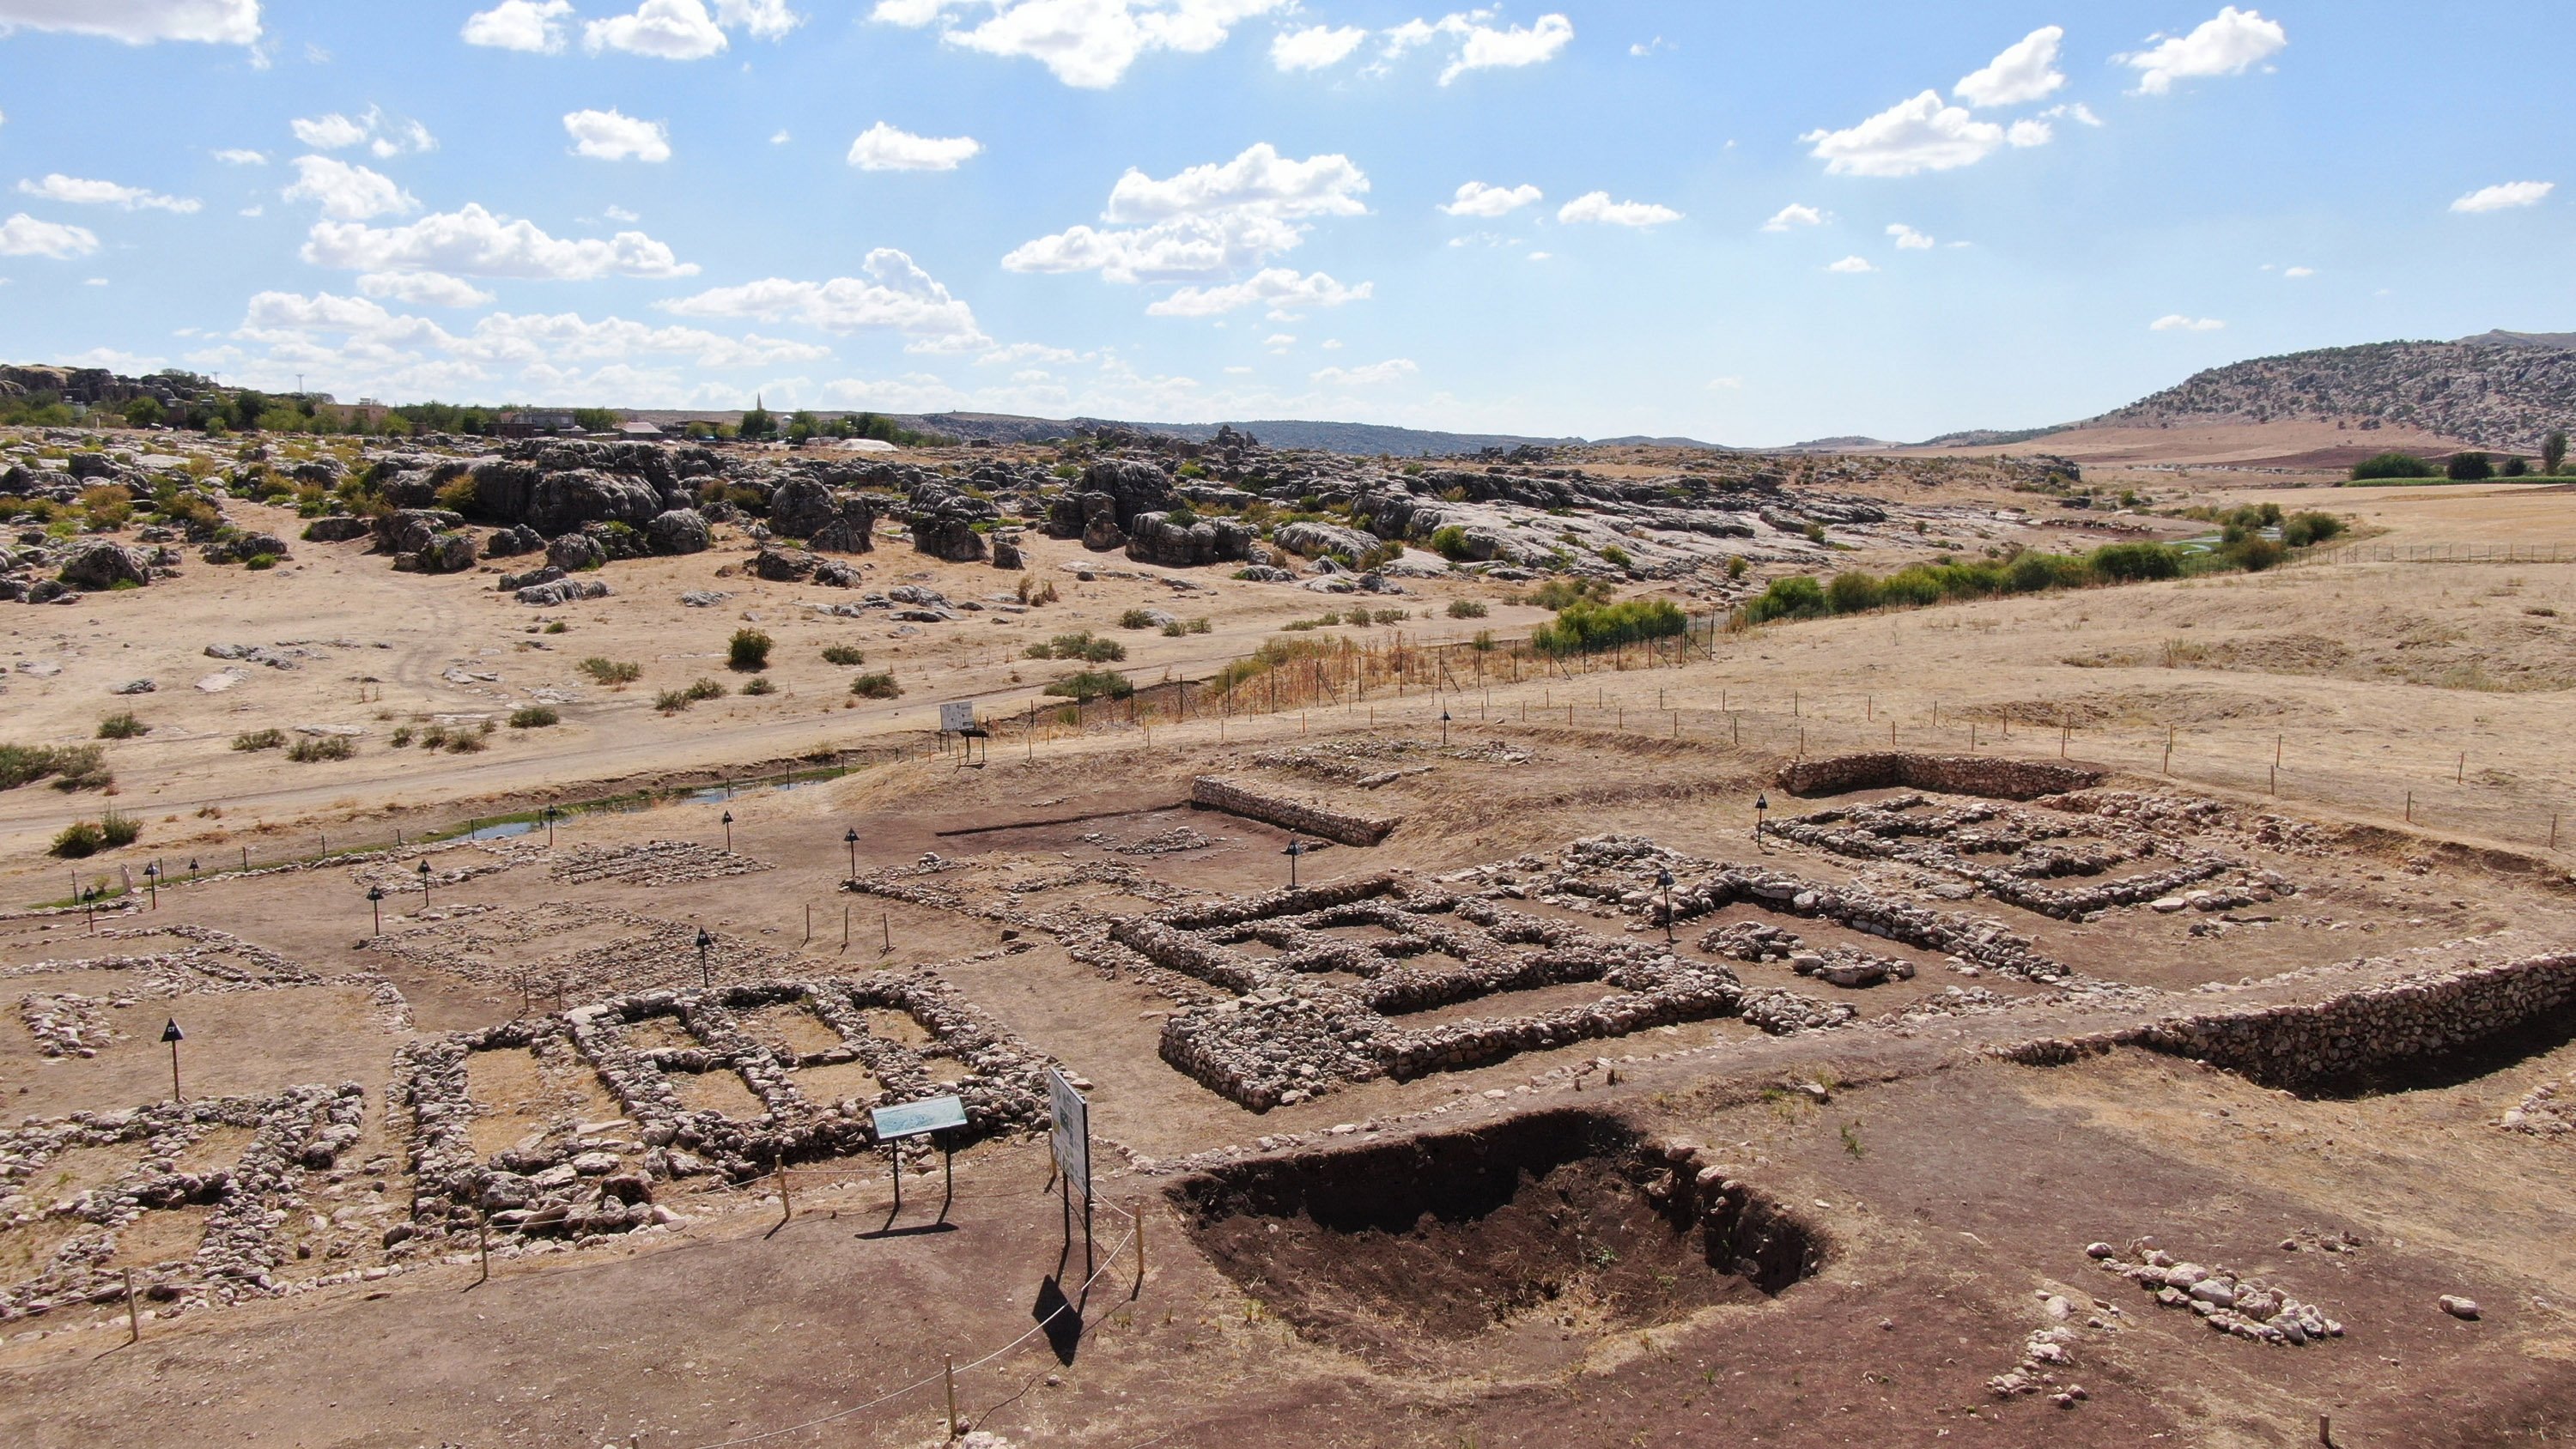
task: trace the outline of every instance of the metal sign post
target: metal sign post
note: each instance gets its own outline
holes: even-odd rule
[[[912,1137],[931,1134],[943,1150],[944,1190],[953,1199],[953,1147],[939,1133],[967,1125],[967,1117],[962,1098],[953,1095],[871,1110],[872,1124],[877,1139],[889,1147],[893,1161],[894,1212],[901,1213],[900,1141]],[[942,1214],[944,1220],[946,1205],[944,1200]]]
[[[1082,1196],[1086,1255],[1086,1283],[1093,1273],[1092,1187],[1087,1101],[1060,1069],[1050,1068],[1047,1077],[1051,1109],[1053,1158],[1063,1185],[1065,1246],[1069,1253],[1071,1237],[1071,1198],[1078,1179]]]
[[[986,760],[989,761],[989,747],[990,731],[978,723],[973,702],[945,702],[940,705],[939,728],[941,735],[958,735],[961,745],[959,768],[975,767],[974,740],[986,740]]]
[[[168,1021],[160,1039],[170,1046],[173,1081],[173,1102],[184,1102],[180,1082],[179,1044],[185,1037],[174,1018]]]

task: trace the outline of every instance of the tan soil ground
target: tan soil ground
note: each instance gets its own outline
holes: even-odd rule
[[[2293,1097],[2193,1063],[2128,1051],[2049,1070],[1994,1063],[1974,1049],[2224,1002],[2303,999],[2374,977],[2363,956],[2431,966],[2567,947],[2576,903],[2547,823],[2576,786],[2564,706],[2576,564],[2310,560],[2276,573],[1804,624],[1722,639],[1712,660],[1226,721],[999,742],[986,768],[963,771],[919,735],[929,701],[1008,687],[1012,645],[1170,592],[1104,579],[1027,621],[947,625],[892,656],[912,695],[849,711],[789,588],[742,583],[724,610],[682,610],[711,561],[621,566],[566,636],[524,635],[533,613],[462,580],[396,575],[354,552],[310,545],[277,584],[199,567],[178,585],[11,616],[12,647],[68,661],[61,676],[8,680],[19,738],[76,738],[116,678],[156,675],[155,735],[110,750],[145,840],[83,872],[255,842],[274,859],[312,830],[440,823],[544,787],[574,799],[640,776],[718,773],[899,732],[885,761],[824,785],[571,819],[556,834],[432,857],[500,868],[386,902],[384,951],[352,866],[179,884],[112,929],[191,923],[230,932],[325,976],[382,972],[413,1007],[400,1030],[347,984],[143,997],[94,1059],[40,1058],[16,1002],[37,989],[105,995],[130,984],[70,962],[159,944],[92,939],[80,914],[0,920],[0,967],[66,963],[0,984],[0,1098],[32,1118],[132,1106],[168,1091],[158,1021],[182,1019],[191,1094],[354,1080],[367,1090],[367,1134],[290,1238],[316,1250],[283,1278],[387,1262],[379,1233],[405,1216],[408,1128],[383,1091],[402,1041],[519,1016],[521,969],[583,960],[567,996],[695,981],[696,958],[626,916],[715,932],[737,978],[928,965],[1012,1034],[1091,1082],[1109,1268],[1081,1303],[1088,1333],[1053,1351],[1032,1316],[1067,1272],[1041,1145],[997,1140],[963,1153],[942,1231],[937,1171],[911,1176],[893,1223],[883,1155],[800,1166],[789,1225],[762,1184],[658,1183],[680,1225],[499,1261],[481,1286],[470,1251],[370,1282],[148,1321],[132,1349],[114,1305],[0,1326],[0,1442],[708,1445],[844,1414],[764,1445],[918,1445],[943,1439],[942,1355],[957,1360],[960,1413],[1020,1445],[1997,1444],[2258,1446],[2313,1442],[2321,1414],[2344,1446],[2538,1444],[2576,1432],[2570,1146],[2492,1125],[2535,1088],[2576,1075],[2564,1022],[2360,1098]],[[838,892],[855,829],[864,870],[940,853],[972,899],[1065,864],[1127,865],[1186,892],[1254,892],[1285,881],[1281,831],[1177,808],[1195,774],[1221,772],[1405,820],[1386,845],[1306,857],[1307,879],[1483,864],[1613,831],[1721,860],[1757,859],[1750,805],[1789,756],[1885,745],[1987,751],[2076,756],[2320,824],[2320,845],[2249,853],[2301,889],[2218,935],[2142,910],[2083,925],[1969,902],[2125,998],[2053,1003],[2030,985],[1984,978],[2010,1011],[1772,1040],[1730,1020],[1664,1028],[1249,1114],[1158,1059],[1168,996],[1078,962],[1054,939],[1002,956],[991,919]],[[1249,1218],[1196,1238],[1166,1203],[1164,1161],[1212,1149],[1461,1132],[1538,1106],[1586,1108],[1700,1141],[1819,1235],[1823,1271],[1770,1297],[1652,1242],[1591,1166],[1561,1170],[1576,1237],[1533,1205],[1500,1224],[1424,1222],[1340,1284],[1423,1300],[1352,1335],[1244,1287],[1273,1234]],[[2347,1337],[2292,1351],[2225,1339],[2087,1263],[2084,1243],[2140,1236],[2273,1280],[2347,1324]],[[2377,547],[2576,545],[2567,494],[2500,488],[2206,493],[2357,513]],[[374,712],[488,711],[593,652],[646,660],[645,684],[569,707],[566,725],[465,757],[388,751]],[[505,1147],[548,1122],[617,1116],[595,1080],[503,1053],[474,1067],[477,1148]],[[1525,748],[1527,764],[1416,755],[1433,770],[1365,791],[1252,758],[1304,742],[1438,739],[1443,707],[1456,743]],[[577,849],[673,838],[720,845],[729,810],[735,851],[775,870],[675,884],[557,882],[547,867]],[[1333,602],[1219,585],[1211,637],[1129,636],[1138,673],[1212,663]],[[648,691],[703,674],[746,608],[779,635],[783,696],[654,715]],[[1565,1288],[1461,1338],[1475,1277],[1415,1272],[1407,1255],[1496,1253],[1508,1236]],[[68,802],[43,788],[0,797],[0,900],[59,898],[66,871],[36,853]],[[204,642],[341,636],[392,643],[198,697]],[[2077,1408],[1991,1396],[2053,1292],[2070,1298]],[[310,719],[377,730],[347,766],[297,766],[224,748],[235,730]],[[1778,963],[1736,970],[1889,1017],[1964,983],[1929,954],[1873,945],[1916,962],[1917,979],[1848,993],[1802,983]],[[1151,900],[1097,882],[1029,895],[1031,909],[1154,910]],[[872,583],[927,573],[954,597],[1001,575],[877,555]],[[106,1148],[56,1164],[48,1196],[114,1177],[135,1155]],[[1082,837],[1138,841],[1182,824],[1215,838],[1209,849],[1137,858]],[[166,1212],[120,1254],[183,1256],[202,1223]],[[0,1278],[56,1246],[43,1225],[0,1230]],[[1858,863],[1774,844],[1771,863],[1847,881]],[[872,1093],[863,1070],[806,1070],[826,1096]],[[727,1111],[756,1109],[729,1075],[695,1084]],[[488,950],[446,946],[458,921],[494,922]],[[502,671],[501,686],[445,684],[450,662]],[[1146,1278],[1137,1286],[1127,1211],[1144,1212]],[[2439,1312],[2446,1292],[2480,1300],[2475,1324]],[[1776,1090],[1791,1079],[1831,1084],[1824,1103]],[[356,674],[384,680],[382,705],[356,703]],[[1617,1238],[1609,1263],[1562,1247]]]

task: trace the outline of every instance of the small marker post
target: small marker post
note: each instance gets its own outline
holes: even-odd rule
[[[183,1102],[184,1098],[181,1089],[179,1053],[179,1044],[184,1038],[184,1034],[173,1018],[168,1020],[161,1038],[170,1047],[174,1102]]]
[[[478,1284],[489,1280],[489,1242],[488,1238],[489,1216],[488,1209],[478,1213],[478,1254],[480,1262],[480,1274],[477,1280]]]
[[[139,1318],[139,1309],[132,1268],[125,1268],[123,1272],[124,1294],[129,1320],[129,1345],[138,1342],[140,1337]]]
[[[947,1402],[947,1426],[948,1438],[953,1441],[961,1436],[956,1405],[956,1392],[954,1378],[953,1355],[943,1355]]]

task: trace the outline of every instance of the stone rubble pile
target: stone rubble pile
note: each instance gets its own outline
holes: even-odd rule
[[[2311,1304],[2300,1302],[2278,1289],[2222,1267],[2180,1261],[2145,1238],[2131,1243],[2125,1253],[2107,1243],[2092,1243],[2085,1251],[2101,1268],[2134,1282],[2167,1308],[2187,1308],[2205,1320],[2211,1328],[2248,1340],[2295,1347],[2326,1338],[2344,1336],[2344,1327]]]
[[[1217,811],[1273,825],[1296,834],[1314,835],[1350,846],[1373,846],[1382,842],[1401,824],[1401,820],[1354,815],[1314,802],[1290,799],[1260,791],[1239,782],[1204,775],[1193,780],[1192,803],[1197,808]]]
[[[772,863],[691,842],[657,840],[636,845],[609,847],[584,844],[549,864],[552,878],[572,885],[606,880],[649,886],[670,886],[773,870]]]

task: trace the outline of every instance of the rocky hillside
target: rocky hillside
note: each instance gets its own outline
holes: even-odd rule
[[[2234,422],[2315,421],[2346,423],[2363,432],[2402,424],[2491,449],[2536,452],[2548,431],[2576,425],[2576,353],[2563,334],[2489,333],[2455,342],[2397,342],[2314,351],[2247,361],[2203,372],[2174,387],[2092,420],[2083,426],[2127,427]]]

